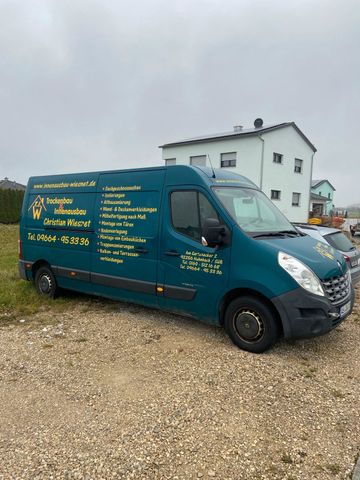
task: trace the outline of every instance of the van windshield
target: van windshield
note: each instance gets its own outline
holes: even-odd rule
[[[213,190],[225,208],[241,228],[245,231],[251,234],[284,232],[298,234],[291,223],[287,219],[278,209],[266,196],[263,192],[254,189],[234,187],[215,187]]]

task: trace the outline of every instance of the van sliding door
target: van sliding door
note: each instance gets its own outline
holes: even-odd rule
[[[159,217],[160,204],[164,175],[164,169],[153,169],[138,171],[127,171],[116,173],[101,174],[99,180],[95,208],[95,243],[93,251],[91,280],[94,286],[95,293],[145,304],[157,304],[156,287]]]

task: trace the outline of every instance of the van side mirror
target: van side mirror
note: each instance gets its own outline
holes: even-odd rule
[[[202,230],[203,236],[210,247],[218,245],[225,243],[227,237],[229,237],[229,232],[228,228],[224,225],[220,224],[219,220],[215,218],[206,218],[204,222],[203,228]]]

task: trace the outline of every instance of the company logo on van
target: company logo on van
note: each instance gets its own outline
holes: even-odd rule
[[[38,195],[30,206],[28,210],[28,211],[32,210],[33,219],[35,220],[39,220],[43,209],[46,211],[47,210],[45,206],[44,199],[44,198],[39,195]]]
[[[322,242],[318,242],[315,246],[314,248],[322,257],[327,258],[331,260],[333,260],[335,259],[334,254],[335,254],[335,250],[330,246]]]

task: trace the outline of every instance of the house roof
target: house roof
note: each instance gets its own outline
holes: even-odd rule
[[[235,130],[228,132],[218,133],[185,139],[185,140],[168,143],[159,146],[159,148],[164,148],[199,143],[237,138],[252,136],[256,136],[262,133],[265,133],[287,127],[292,126],[314,152],[317,152],[316,148],[294,122],[285,122],[285,123],[262,126],[258,128],[249,128],[247,129],[243,128],[240,130]]]
[[[323,201],[326,202],[332,200],[327,197],[313,193],[311,193],[311,200]]]
[[[21,190],[25,190],[26,188],[26,186],[10,180],[6,177],[2,180],[0,180],[0,189],[4,189]]]
[[[321,185],[322,183],[327,182],[335,192],[336,190],[333,186],[329,181],[330,180],[325,179],[321,179],[319,180],[312,180],[311,183],[311,187],[314,188],[315,188]]]

